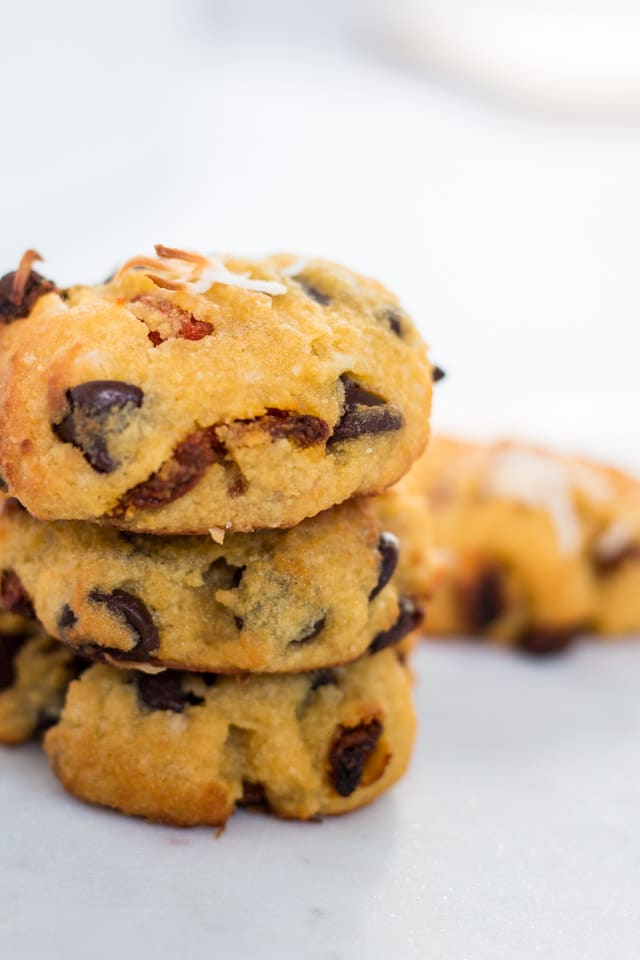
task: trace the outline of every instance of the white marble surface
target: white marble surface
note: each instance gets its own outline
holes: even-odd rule
[[[535,960],[636,960],[638,953],[640,742],[640,643],[631,642],[613,647],[585,645],[564,658],[541,663],[474,646],[425,644],[416,657],[419,739],[410,775],[389,795],[362,812],[316,825],[285,823],[246,813],[235,816],[220,840],[209,830],[182,831],[149,825],[78,804],[61,791],[36,748],[0,752],[0,816],[3,824],[0,860],[0,940],[3,958],[101,960],[105,957],[167,958],[201,956],[344,960],[398,956],[412,960]]]
[[[111,3],[108,10],[68,0],[55,5],[27,2],[3,11],[5,44],[0,69],[4,128],[11,145],[1,151],[0,260],[8,270],[26,246],[42,248],[50,274],[63,283],[105,276],[118,261],[159,241],[203,248],[320,252],[376,274],[402,294],[450,375],[437,389],[436,425],[480,436],[512,432],[640,467],[640,285],[638,281],[640,131],[634,127],[567,124],[494,110],[353,53],[292,45],[279,33],[230,35],[201,2]],[[308,827],[239,814],[220,841],[209,831],[182,832],[154,827],[79,805],[61,792],[36,748],[0,752],[0,956],[14,960],[191,957],[427,958],[431,960],[636,960],[640,943],[638,892],[640,884],[640,645],[583,646],[565,658],[542,664],[477,647],[423,647],[417,658],[420,735],[411,775],[387,798],[352,817]]]

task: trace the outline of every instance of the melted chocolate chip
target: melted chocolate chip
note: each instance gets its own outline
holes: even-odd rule
[[[326,622],[326,616],[322,616],[300,637],[293,641],[291,641],[291,644],[296,645],[302,645],[314,639],[321,633],[325,626]]]
[[[472,632],[477,633],[483,631],[493,623],[505,612],[506,602],[502,571],[496,567],[489,567],[481,571],[480,575],[470,584],[463,588],[462,602],[465,613],[465,620],[468,627]]]
[[[315,691],[323,686],[332,685],[337,685],[338,679],[336,672],[330,668],[324,668],[313,672],[311,675],[311,691]]]
[[[139,509],[160,508],[182,497],[197,484],[210,465],[221,461],[225,454],[224,445],[218,440],[214,426],[196,431],[190,435],[176,447],[171,458],[164,463],[159,470],[148,479],[127,492],[121,500],[120,509],[125,510],[129,505]]]
[[[103,381],[97,380],[81,384],[66,391],[66,397],[70,410],[60,423],[53,425],[53,430],[62,441],[70,443],[80,449],[84,457],[95,471],[101,473],[112,473],[118,465],[111,456],[108,449],[108,434],[114,429],[108,422],[114,413],[127,407],[138,408],[142,405],[143,391],[136,386],[120,381]]]
[[[15,680],[15,659],[19,651],[28,639],[26,634],[5,634],[0,637],[0,691],[5,690],[12,686]]]
[[[89,594],[89,600],[95,603],[104,604],[110,613],[124,621],[138,639],[135,645],[130,651],[124,651],[104,648],[109,653],[121,660],[143,661],[159,649],[159,637],[158,630],[149,611],[144,603],[138,598],[129,592],[119,589],[106,593],[96,589]]]
[[[377,596],[390,580],[396,568],[399,557],[399,550],[398,539],[394,534],[387,532],[383,532],[380,536],[377,548],[381,558],[379,577],[376,585],[369,595],[369,602]]]
[[[32,620],[36,618],[32,601],[15,571],[11,569],[3,570],[0,582],[0,603],[7,612]]]
[[[571,646],[581,631],[579,626],[552,629],[548,628],[533,628],[525,632],[519,639],[518,648],[525,653],[535,656],[547,656],[561,653]]]
[[[376,718],[353,727],[338,726],[329,751],[329,779],[334,789],[340,796],[348,797],[356,790],[362,779],[365,763],[375,748],[384,728],[380,719]]]
[[[435,365],[432,369],[432,379],[435,384],[440,381],[446,377],[446,372],[439,366]]]
[[[344,403],[342,416],[334,428],[328,442],[329,446],[339,441],[370,434],[376,434],[398,430],[403,426],[404,420],[400,410],[394,405],[389,404],[381,397],[368,391],[345,374],[341,379],[344,389]]]
[[[14,293],[14,282],[16,275],[15,271],[5,274],[0,280],[0,323],[7,324],[15,320],[28,316],[38,299],[48,293],[56,291],[55,284],[42,276],[38,272],[31,270],[28,275],[23,291],[16,297]]]
[[[387,631],[382,631],[375,636],[368,648],[370,654],[376,653],[400,641],[411,632],[419,627],[423,619],[423,611],[414,601],[406,597],[399,597],[399,615],[395,623]]]
[[[306,295],[317,303],[323,306],[326,306],[330,304],[332,300],[331,296],[323,292],[308,282],[298,276],[294,278],[304,291]]]
[[[181,674],[176,671],[169,670],[156,674],[140,674],[135,677],[139,698],[150,709],[170,711],[177,713],[182,713],[186,705],[198,706],[204,703],[204,699],[188,691],[183,690],[181,684]]]
[[[78,619],[71,607],[66,603],[60,610],[57,621],[58,630],[63,634],[68,630],[74,627]]]

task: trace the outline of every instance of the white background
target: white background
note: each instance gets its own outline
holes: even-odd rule
[[[437,390],[436,427],[484,437],[513,433],[640,468],[639,314],[640,131],[636,126],[519,112],[515,104],[480,99],[374,54],[341,34],[340,3],[329,3],[309,20],[291,9],[279,23],[265,15],[266,5],[183,2],[39,3],[28,0],[2,9],[0,264],[10,270],[28,245],[48,258],[44,272],[62,284],[100,279],[131,253],[150,252],[153,242],[241,252],[284,250],[329,256],[377,276],[399,293],[450,376]],[[0,753],[0,954],[17,958],[169,957],[195,955],[340,958],[401,956],[455,960],[635,958],[640,946],[640,764],[638,760],[640,647],[633,644],[583,648],[543,666],[497,652],[457,645],[423,647],[417,660],[420,736],[411,776],[370,810],[317,827],[239,815],[219,842],[207,831],[175,832],[85,808],[62,795],[36,748]]]

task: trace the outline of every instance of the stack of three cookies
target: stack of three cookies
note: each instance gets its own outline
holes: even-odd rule
[[[220,260],[159,246],[156,258],[134,258],[106,284],[60,291],[34,271],[30,255],[0,283],[0,467],[7,495],[0,517],[2,596],[6,611],[37,619],[44,629],[24,627],[24,640],[4,643],[7,679],[3,696],[15,715],[25,698],[35,705],[29,723],[54,720],[70,680],[62,713],[44,741],[54,769],[70,793],[129,813],[178,824],[222,824],[237,805],[259,804],[282,816],[307,819],[357,808],[387,789],[406,769],[413,741],[414,719],[402,642],[419,624],[419,611],[397,587],[398,539],[383,528],[396,509],[392,494],[377,500],[354,496],[379,493],[404,474],[427,440],[432,371],[422,343],[409,319],[385,288],[335,265],[283,256],[260,261]],[[47,664],[56,658],[56,682]]]

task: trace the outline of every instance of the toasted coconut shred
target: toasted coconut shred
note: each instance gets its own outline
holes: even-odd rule
[[[30,274],[34,263],[43,260],[42,256],[36,251],[28,248],[22,256],[18,267],[14,275],[11,291],[9,299],[12,303],[18,305],[22,302]]]
[[[175,291],[186,291],[196,294],[206,293],[214,284],[228,285],[273,296],[282,295],[287,292],[287,287],[280,282],[251,278],[248,273],[237,273],[228,269],[220,255],[207,256],[158,244],[155,247],[156,257],[137,256],[130,259],[119,269],[114,278],[114,282],[118,282],[127,273],[132,270],[140,270],[159,287]]]

